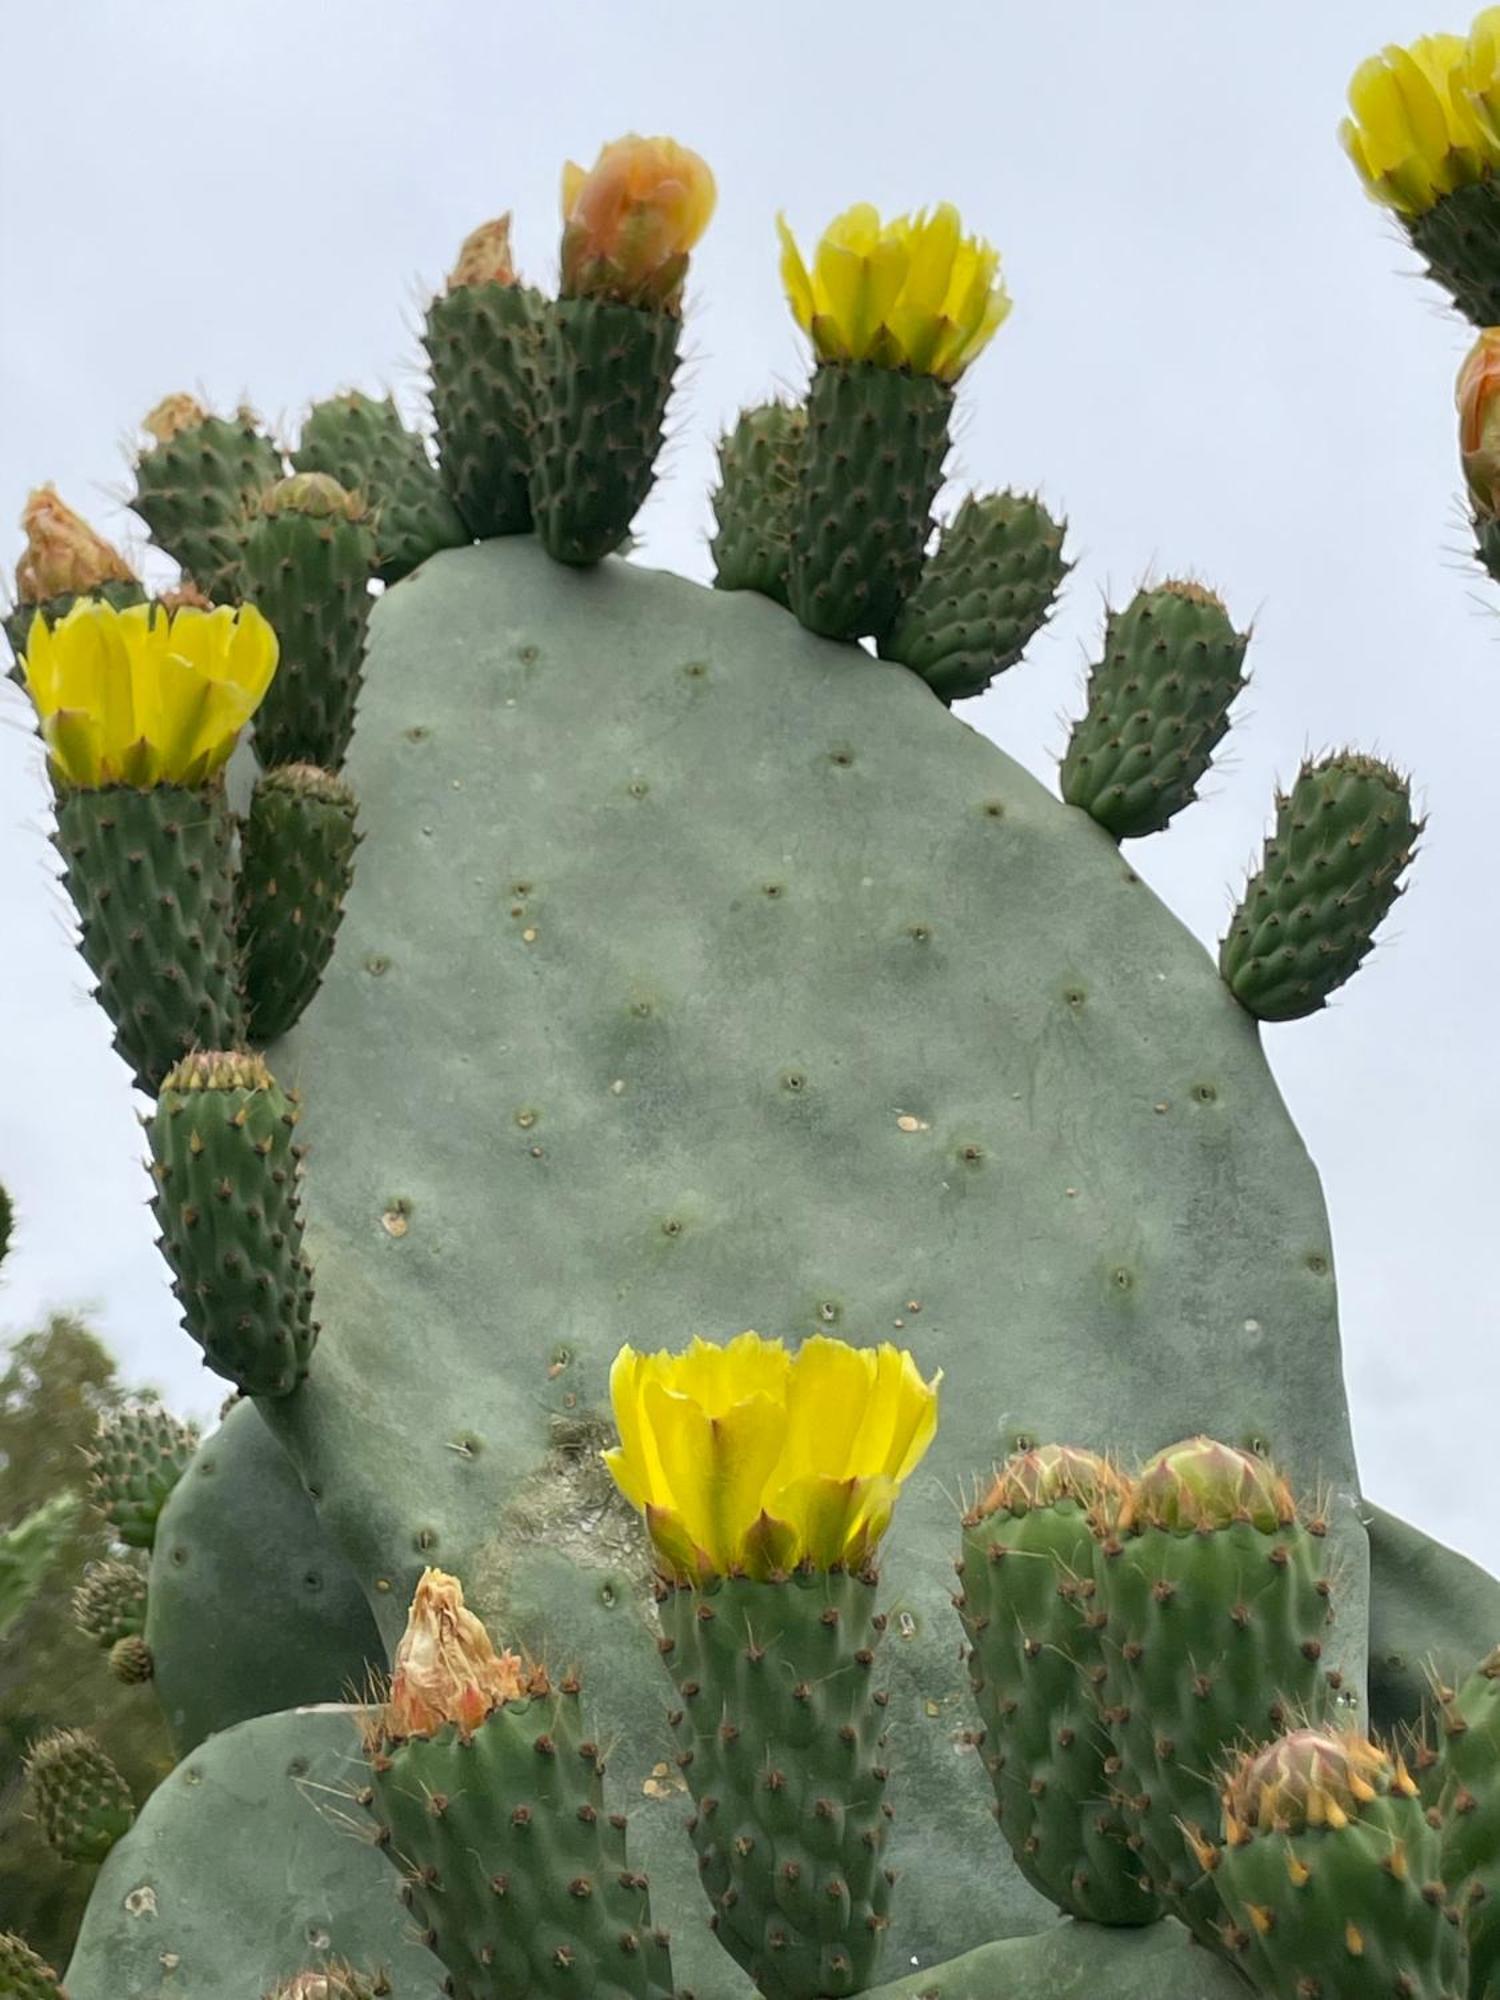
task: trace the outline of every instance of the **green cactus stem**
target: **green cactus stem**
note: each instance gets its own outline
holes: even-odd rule
[[[312,405],[291,460],[298,473],[322,473],[363,498],[373,513],[378,576],[388,584],[398,581],[437,550],[459,546],[471,539],[431,461],[423,439],[405,428],[392,398],[376,399],[354,390]]]
[[[1285,1021],[1314,1013],[1353,975],[1372,948],[1375,931],[1402,892],[1401,877],[1414,855],[1423,823],[1412,815],[1409,782],[1385,763],[1347,751],[1303,765],[1290,792],[1278,797],[1275,829],[1266,842],[1261,866],[1249,881],[1219,950],[1220,972],[1239,1002],[1262,1021]]]
[[[82,1863],[99,1863],[134,1822],[134,1806],[125,1780],[95,1738],[85,1730],[55,1731],[36,1743],[27,1754],[25,1768],[31,1806],[44,1838],[62,1859]]]
[[[1420,215],[1402,218],[1414,245],[1426,261],[1430,276],[1447,292],[1465,316],[1481,330],[1500,323],[1500,186],[1493,174],[1451,190]]]
[[[295,1024],[317,989],[334,946],[354,868],[356,803],[352,789],[329,771],[298,762],[268,772],[257,781],[241,830],[238,923],[249,1037],[257,1046],[269,1044]]]
[[[318,1329],[312,1318],[312,1271],[304,1258],[298,1189],[299,1153],[292,1136],[299,1113],[258,1056],[216,1051],[188,1056],[165,1080],[149,1127],[156,1183],[155,1214],[185,1320],[210,1366],[250,1396],[288,1396],[305,1377]]]
[[[999,492],[966,498],[940,532],[938,542],[879,648],[881,655],[911,667],[945,703],[981,694],[998,675],[1012,667],[1050,617],[1061,583],[1071,566],[1062,555],[1067,523],[1055,521],[1035,496]]]
[[[17,1935],[6,1932],[0,1934],[0,2000],[67,2000],[67,1996],[54,1970]]]
[[[0,1533],[0,1638],[15,1624],[40,1591],[77,1528],[81,1504],[72,1492],[62,1492],[47,1500]]]
[[[149,1550],[153,1546],[158,1520],[165,1502],[185,1472],[198,1445],[198,1426],[177,1419],[156,1403],[131,1404],[102,1415],[88,1462],[90,1501],[109,1523],[117,1538],[131,1548]],[[121,1580],[110,1576],[105,1587],[113,1591]]]
[[[547,304],[542,315],[538,359],[538,399],[530,491],[537,533],[547,553],[560,562],[580,567],[596,563],[625,544],[632,522],[653,486],[667,405],[677,368],[681,323],[677,314],[594,297],[565,297]]]
[[[73,1592],[72,1603],[74,1622],[83,1634],[106,1651],[122,1639],[143,1634],[146,1616],[148,1587],[146,1569],[140,1561],[114,1558],[91,1563]]]
[[[1170,581],[1137,593],[1123,612],[1108,612],[1102,657],[1089,671],[1086,714],[1074,723],[1061,769],[1061,794],[1121,840],[1161,831],[1192,800],[1229,725],[1229,710],[1246,683],[1242,666],[1250,635],[1236,631],[1217,595],[1194,582]]]
[[[1479,2000],[1491,2000],[1500,1990],[1500,1649],[1494,1648],[1457,1690],[1441,1689],[1438,1716],[1442,1749],[1437,1773],[1442,1877],[1462,1917],[1470,1955],[1470,1992]]]
[[[1201,1436],[1168,1448],[1147,1462],[1118,1507],[1105,1509],[1098,1571],[1100,1604],[1106,1618],[1104,1715],[1120,1766],[1117,1784],[1130,1841],[1156,1894],[1205,1944],[1219,1948],[1219,1906],[1200,1854],[1218,1836],[1218,1803],[1213,1778],[1228,1755],[1281,1733],[1292,1720],[1321,1721],[1331,1713],[1336,1681],[1323,1660],[1332,1614],[1324,1523],[1300,1513],[1284,1480],[1265,1459]]]
[[[255,751],[263,768],[291,762],[309,762],[336,770],[342,762],[353,728],[371,599],[368,587],[376,565],[375,532],[364,500],[324,474],[298,473],[260,494],[246,527],[243,561],[246,597],[269,619],[280,644],[279,664],[255,718]]]
[[[537,376],[540,330],[547,308],[542,295],[530,286],[489,278],[460,281],[456,273],[446,291],[435,296],[427,310],[423,341],[429,364],[441,479],[471,535],[479,539],[528,532],[532,524],[529,478],[538,391]]]
[[[121,786],[87,789],[58,786],[55,843],[64,860],[66,882],[80,921],[83,955],[99,980],[99,996],[113,1024],[115,1045],[142,1090],[154,1092],[171,1066],[190,1050],[237,1040],[241,1015],[232,933],[231,819],[220,782],[197,788],[161,785],[144,791]]]
[[[1080,1919],[1109,1924],[1147,1924],[1162,1915],[1161,1906],[1141,1885],[1142,1863],[1126,1843],[1126,1826],[1109,1801],[1114,1788],[1108,1739],[1098,1705],[1108,1633],[1098,1602],[1095,1537],[1089,1520],[1104,1494],[1123,1492],[1122,1482],[1105,1460],[1087,1451],[1052,1444],[1012,1455],[964,1527],[958,1605],[969,1645],[969,1674],[985,1729],[981,1752],[995,1788],[998,1821],[1024,1877],[1063,1911]]]
[[[870,1985],[885,1937],[893,1875],[886,1863],[885,1738],[887,1695],[875,1679],[875,1655],[887,1621],[877,1608],[874,1576],[800,1570],[781,1583],[729,1577],[704,1590],[664,1584],[658,1589],[663,1655],[678,1696],[671,1718],[695,1812],[688,1822],[717,1937],[768,2000],[802,2000],[859,1993]]]
[[[799,406],[773,402],[743,411],[735,425],[718,443],[719,484],[712,501],[717,528],[710,545],[715,567],[715,586],[723,590],[753,590],[788,608],[788,573],[793,507],[796,495],[799,459],[806,430],[806,412]]]
[[[185,576],[217,604],[238,602],[243,588],[240,563],[243,514],[248,501],[282,476],[283,464],[279,447],[264,433],[254,412],[242,408],[232,420],[212,415],[189,396],[169,396],[146,417],[144,426],[154,442],[136,460],[132,508],[146,523],[155,542],[179,563]]]
[[[919,580],[948,448],[953,389],[929,374],[911,374],[865,362],[822,362],[815,370],[807,402],[807,424],[792,518],[788,600],[796,616],[810,631],[837,638],[885,637]]]
[[[1222,1901],[1224,1947],[1267,2000],[1308,2000],[1308,1996],[1401,1995],[1407,2000],[1463,2000],[1469,1992],[1463,1935],[1445,1902],[1439,1874],[1440,1833],[1428,1823],[1416,1785],[1401,1762],[1361,1738],[1302,1728],[1239,1761],[1224,1791],[1224,1846],[1204,1856]]]

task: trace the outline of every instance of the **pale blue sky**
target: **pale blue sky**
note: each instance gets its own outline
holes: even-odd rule
[[[1394,226],[1364,200],[1333,136],[1349,71],[1382,40],[1467,24],[1406,0],[1265,0],[1253,10],[1174,0],[921,8],[888,4],[533,6],[375,0],[70,0],[8,16],[9,91],[0,142],[0,560],[12,563],[26,488],[47,478],[114,537],[129,538],[124,452],[136,420],[165,392],[190,386],[223,406],[245,396],[289,426],[310,398],[349,384],[418,396],[413,329],[422,298],[473,223],[509,205],[527,274],[551,278],[559,166],[627,128],[672,131],[711,159],[722,203],[695,265],[687,373],[666,477],[641,520],[642,559],[702,576],[712,437],[742,403],[799,380],[804,360],[777,287],[772,216],[779,205],[805,233],[856,197],[904,207],[948,197],[1002,248],[1016,311],[966,385],[958,474],[977,483],[1035,485],[1071,518],[1077,567],[1061,614],[1026,662],[966,716],[1038,772],[1050,775],[1106,590],[1121,597],[1148,571],[1188,570],[1218,585],[1239,620],[1255,618],[1254,680],[1211,797],[1132,859],[1201,938],[1215,939],[1282,775],[1305,749],[1356,741],[1410,765],[1432,819],[1424,853],[1381,952],[1323,1018],[1267,1032],[1269,1054],[1325,1179],[1337,1249],[1351,1396],[1368,1491],[1500,1568],[1500,1538],[1486,1478],[1500,1377],[1495,1264],[1497,1080],[1492,1023],[1500,959],[1494,912],[1498,593],[1465,562],[1450,396],[1468,335],[1425,283]],[[151,1238],[132,1097],[68,943],[66,907],[47,879],[44,790],[16,694],[0,686],[1,1175],[18,1197],[22,1233],[0,1297],[0,1328],[21,1329],[50,1304],[88,1307],[136,1375],[207,1411],[221,1398],[174,1319]]]

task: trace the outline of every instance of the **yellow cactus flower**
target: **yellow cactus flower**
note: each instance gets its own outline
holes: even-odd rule
[[[762,1579],[800,1566],[859,1568],[871,1559],[886,1530],[902,1485],[931,1444],[936,1429],[938,1376],[924,1383],[910,1354],[889,1344],[864,1349],[817,1335],[791,1355],[783,1344],[748,1331],[722,1347],[696,1338],[684,1353],[641,1354],[626,1345],[615,1360],[609,1385],[621,1444],[603,1456],[621,1492],[642,1514],[665,1573],[687,1582],[735,1573]]]
[[[1466,358],[1459,373],[1456,396],[1460,420],[1460,451],[1462,468],[1476,513],[1492,518],[1500,514],[1500,327],[1484,329]]]
[[[988,343],[1012,307],[1000,277],[998,253],[983,239],[963,236],[957,209],[945,203],[932,210],[882,223],[874,206],[859,203],[835,219],[823,233],[810,271],[783,216],[776,219],[782,246],[781,275],[790,305],[821,361],[862,361],[955,382]]]
[[[60,498],[54,486],[50,484],[31,490],[20,519],[28,543],[16,567],[16,592],[20,603],[37,604],[55,596],[92,591],[107,582],[135,582],[139,579],[121,554]]]
[[[1500,153],[1475,103],[1471,67],[1475,54],[1464,37],[1444,34],[1423,37],[1406,49],[1393,44],[1361,64],[1350,83],[1348,97],[1353,115],[1340,126],[1340,138],[1370,196],[1407,218],[1417,217],[1459,186],[1480,179],[1493,168]]]
[[[1490,6],[1481,11],[1471,25],[1468,41],[1468,58],[1466,83],[1469,100],[1491,139],[1500,141],[1500,6]]]
[[[586,172],[570,160],[564,167],[562,190],[563,233],[561,290],[564,296],[603,298],[651,310],[678,311],[690,252],[701,237],[713,215],[717,192],[711,170],[698,154],[666,137],[644,138],[631,134],[603,146],[596,164]]]
[[[37,710],[54,771],[64,782],[84,789],[118,784],[144,789],[160,784],[200,785],[213,776],[230,756],[239,732],[260,703],[277,664],[278,642],[267,620],[253,607],[174,610],[146,604],[119,611],[93,600],[82,600],[52,625],[40,613],[33,621],[24,658],[26,685]]]
[[[451,292],[462,287],[487,283],[514,284],[516,276],[511,247],[511,214],[507,212],[477,226],[463,241],[454,267],[447,280],[447,290]]]

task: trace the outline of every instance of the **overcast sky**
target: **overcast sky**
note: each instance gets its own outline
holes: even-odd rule
[[[805,361],[778,290],[773,214],[781,206],[804,237],[854,198],[892,209],[949,199],[1000,246],[1016,310],[964,387],[959,475],[975,483],[1035,486],[1071,519],[1075,571],[1062,612],[1026,662],[965,715],[1050,782],[1106,593],[1121,601],[1144,574],[1187,570],[1217,585],[1239,622],[1255,619],[1254,680],[1211,797],[1131,859],[1200,938],[1215,940],[1268,815],[1273,785],[1310,745],[1377,748],[1413,769],[1432,822],[1412,886],[1375,958],[1323,1017],[1267,1032],[1270,1060],[1323,1174],[1336,1242],[1350,1392],[1367,1491],[1500,1569],[1500,1530],[1489,1480],[1500,1369],[1497,1347],[1496,740],[1500,594],[1466,561],[1450,396],[1466,341],[1392,224],[1365,200],[1334,138],[1349,72],[1382,41],[1468,23],[1409,0],[1262,0],[1253,10],[1182,0],[915,7],[886,0],[522,6],[459,0],[67,0],[7,14],[8,95],[0,130],[0,558],[11,567],[26,489],[47,478],[116,539],[141,534],[122,503],[132,426],[163,393],[191,387],[223,408],[246,396],[287,429],[310,398],[355,385],[420,402],[413,326],[470,226],[511,206],[523,271],[552,280],[559,167],[626,129],[670,132],[704,152],[719,176],[720,211],[695,262],[687,373],[666,478],[640,520],[641,560],[703,577],[712,440],[741,404],[799,380]],[[21,1213],[0,1305],[0,1331],[21,1332],[54,1305],[87,1309],[134,1377],[207,1412],[223,1393],[179,1331],[152,1243],[134,1104],[50,881],[44,785],[18,696],[0,686],[0,1171]]]

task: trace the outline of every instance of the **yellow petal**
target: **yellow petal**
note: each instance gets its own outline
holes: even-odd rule
[[[874,1385],[875,1367],[871,1351],[817,1334],[806,1341],[793,1360],[787,1407],[783,1477],[789,1480],[812,1474],[844,1475],[857,1469],[852,1456],[854,1442],[864,1421]]]
[[[585,170],[570,159],[563,164],[562,179],[561,208],[564,221],[570,217],[575,207],[585,179]]]
[[[812,281],[793,235],[783,216],[778,214],[776,224],[781,244],[780,273],[783,287],[797,322],[805,332],[811,333],[814,310],[814,298]]]
[[[646,1384],[645,1409],[660,1451],[666,1486],[689,1535],[721,1575],[736,1566],[741,1542],[759,1516],[765,1478],[779,1453],[782,1427],[781,1408],[768,1398],[759,1396],[712,1417],[688,1397],[668,1390],[654,1379]]]
[[[952,204],[942,203],[930,218],[921,218],[912,233],[913,240],[906,294],[907,302],[915,308],[935,313],[944,307],[960,248],[961,226],[957,209]]]
[[[42,735],[54,762],[67,781],[77,786],[91,788],[104,782],[98,724],[90,714],[78,710],[58,709],[43,720]]]

